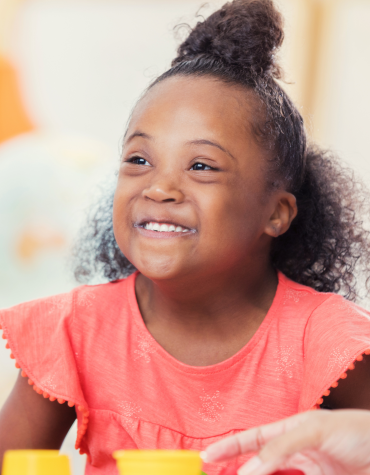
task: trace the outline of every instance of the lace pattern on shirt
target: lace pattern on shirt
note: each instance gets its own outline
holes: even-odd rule
[[[350,354],[348,350],[346,349],[343,350],[339,348],[334,348],[331,352],[328,359],[328,371],[331,372],[338,368],[349,365],[351,361],[350,360]]]
[[[88,291],[83,293],[79,293],[77,296],[77,305],[81,307],[90,308],[93,306],[95,298],[96,298],[94,293],[92,292],[94,291]]]
[[[301,291],[293,290],[294,289],[289,289],[287,290],[286,290],[283,301],[283,305],[286,305],[290,303],[291,302],[298,303],[300,299],[301,293]]]
[[[133,350],[135,355],[134,358],[135,361],[141,358],[147,363],[150,363],[151,359],[151,355],[157,351],[155,347],[153,339],[148,335],[142,333],[137,336],[137,349]]]
[[[142,412],[142,408],[137,405],[136,404],[129,401],[124,401],[120,403],[119,402],[118,406],[120,409],[121,414],[125,423],[127,427],[133,427],[135,424],[135,420],[139,419],[138,418],[138,415]]]
[[[289,346],[290,347],[281,347],[277,355],[276,362],[276,367],[277,379],[280,379],[280,377],[286,375],[289,379],[293,378],[293,373],[292,369],[294,365],[293,354],[294,356],[294,348]]]
[[[220,414],[224,407],[217,399],[219,398],[221,392],[217,391],[212,395],[206,394],[203,388],[203,395],[200,396],[201,401],[203,401],[201,407],[198,412],[202,420],[206,422],[216,422],[220,420],[221,414]]]

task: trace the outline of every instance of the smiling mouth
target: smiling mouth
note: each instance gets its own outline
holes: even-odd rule
[[[183,226],[173,224],[169,223],[153,222],[145,222],[136,226],[139,227],[149,231],[154,231],[160,233],[191,233],[196,231],[194,229],[190,229]]]

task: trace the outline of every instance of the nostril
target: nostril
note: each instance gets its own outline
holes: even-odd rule
[[[142,193],[145,199],[157,202],[168,203],[172,202],[174,203],[183,201],[184,197],[183,193],[179,190],[171,188],[167,186],[162,186],[158,185],[153,185],[143,191]]]

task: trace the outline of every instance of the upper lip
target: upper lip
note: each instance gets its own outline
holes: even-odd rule
[[[180,226],[187,229],[193,230],[196,229],[191,226],[185,225],[178,221],[171,218],[165,217],[161,218],[155,217],[157,218],[150,217],[146,217],[142,219],[137,220],[135,224],[139,226],[141,226],[145,224],[146,223],[154,222],[163,224],[167,224],[176,226]]]

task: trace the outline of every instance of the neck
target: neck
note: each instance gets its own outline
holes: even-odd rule
[[[242,320],[247,325],[248,320],[263,319],[271,305],[277,286],[277,276],[275,271],[268,262],[263,267],[259,261],[258,265],[245,266],[236,273],[234,268],[229,272],[225,271],[211,276],[197,275],[192,274],[188,276],[169,281],[153,281],[140,274],[137,279],[136,286],[136,293],[140,309],[145,323],[149,326],[160,320],[183,327],[198,329],[227,324],[229,329],[232,325],[233,320]]]

